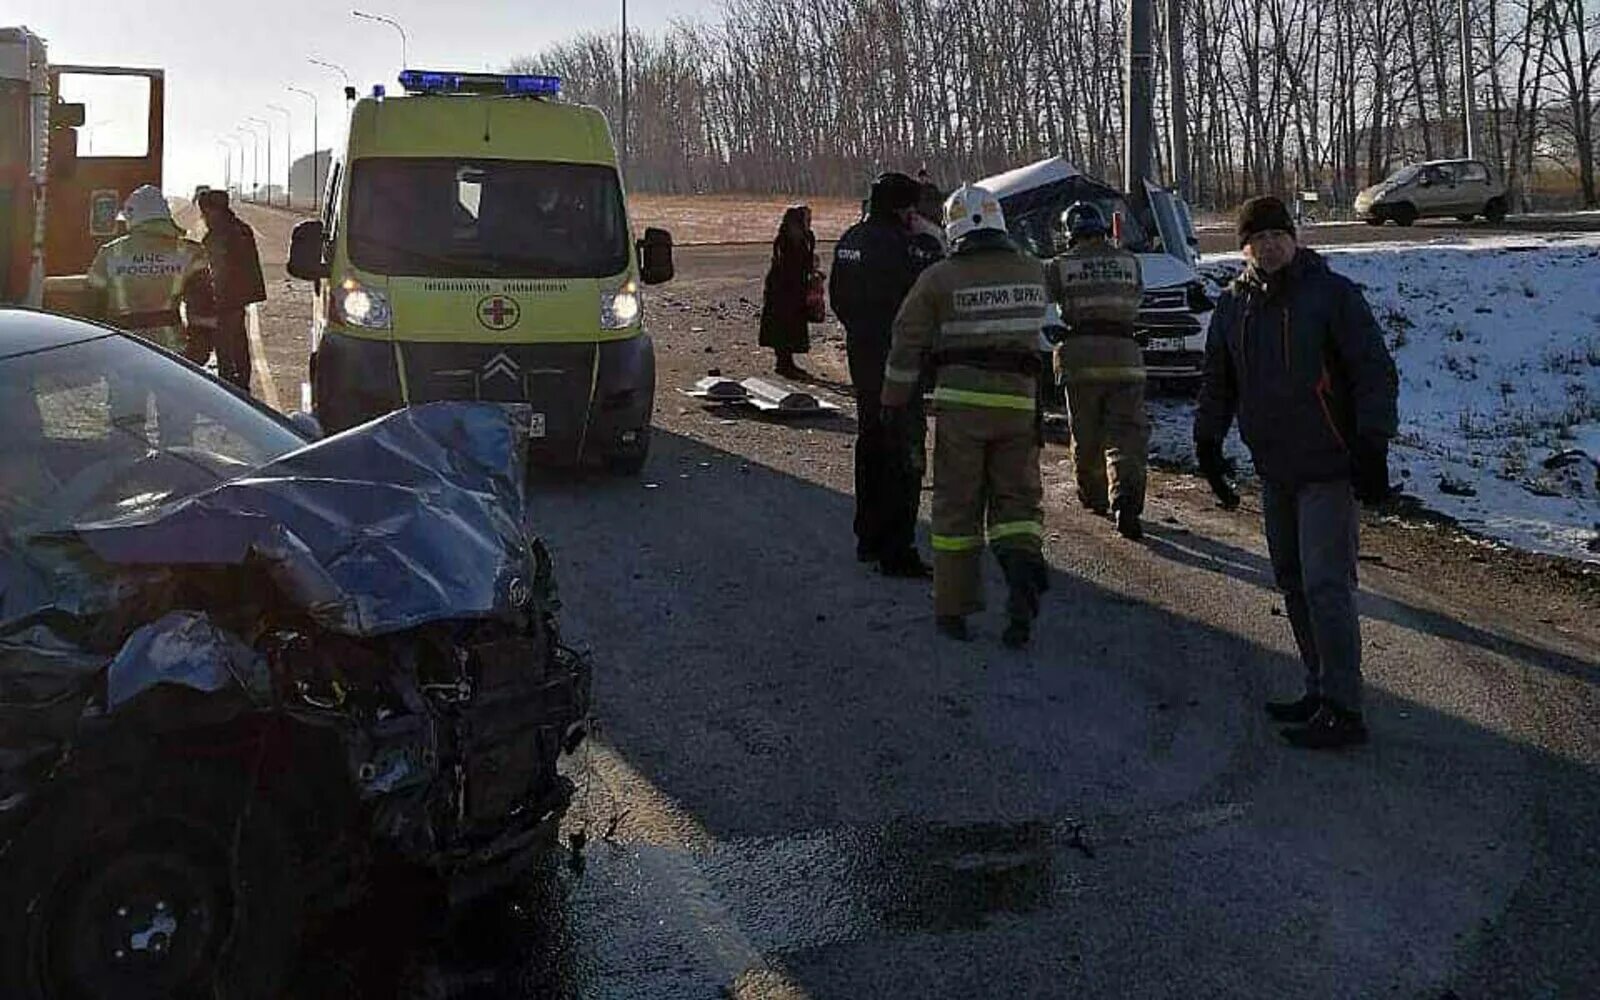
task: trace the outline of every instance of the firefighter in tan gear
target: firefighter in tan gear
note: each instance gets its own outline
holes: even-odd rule
[[[933,504],[934,599],[937,630],[953,639],[968,639],[966,616],[984,607],[980,559],[986,542],[993,549],[1008,583],[1006,644],[1014,648],[1027,644],[1048,574],[1041,554],[1042,512],[1037,416],[1038,342],[1047,304],[1038,262],[1011,244],[997,198],[982,187],[963,186],[945,202],[945,227],[953,255],[924,272],[904,301],[895,320],[881,404],[889,414],[903,410],[915,392],[925,364],[935,372],[933,396],[936,427]]]
[[[146,184],[130,193],[119,218],[127,223],[128,234],[101,247],[87,272],[93,317],[192,358],[210,353],[210,334],[216,324],[213,290],[206,253],[200,243],[187,239],[172,217],[167,201],[160,189]],[[187,326],[179,304],[187,308]]]
[[[1099,515],[1114,512],[1118,532],[1133,541],[1142,538],[1141,515],[1144,507],[1149,426],[1144,400],[1145,372],[1142,353],[1134,335],[1142,294],[1142,278],[1138,256],[1108,242],[1106,221],[1096,205],[1080,201],[1063,213],[1062,222],[1069,236],[1069,250],[1046,264],[1045,277],[1050,296],[1059,304],[1066,333],[1056,349],[1057,374],[1064,385],[1071,425],[1073,456],[1080,504]]]

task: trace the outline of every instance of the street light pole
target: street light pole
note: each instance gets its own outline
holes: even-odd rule
[[[292,146],[293,142],[292,123],[292,115],[288,109],[278,104],[270,103],[265,107],[284,115],[286,124],[285,152],[286,172],[285,207],[292,208],[292,173],[293,163]]]
[[[266,128],[266,177],[267,185],[265,195],[266,203],[270,206],[270,187],[272,180],[272,130],[271,123],[264,119],[253,117],[245,118],[248,123]]]
[[[260,164],[259,149],[259,134],[252,128],[240,126],[237,131],[250,137],[252,150],[251,179],[251,190],[253,194],[259,190],[259,168]],[[241,176],[243,173],[243,156],[241,143]]]
[[[286,88],[290,91],[307,97],[311,100],[313,111],[313,141],[312,145],[313,193],[313,213],[320,213],[320,198],[322,187],[322,182],[320,170],[320,150],[318,132],[318,102],[316,96],[312,91],[290,85]]]
[[[401,70],[409,67],[408,52],[408,41],[406,33],[402,25],[398,21],[388,17],[369,13],[357,10],[352,10],[352,16],[361,19],[373,21],[391,26],[399,33],[402,45],[402,59]]]
[[[231,191],[231,180],[232,148],[226,140],[219,138],[215,143],[224,153],[224,191]]]

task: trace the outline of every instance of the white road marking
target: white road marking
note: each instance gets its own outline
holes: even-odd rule
[[[247,311],[247,332],[254,374],[259,386],[262,400],[275,410],[283,411],[273,376],[267,361],[261,338],[258,304],[251,304]]]

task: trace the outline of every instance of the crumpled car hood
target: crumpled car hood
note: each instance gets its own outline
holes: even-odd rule
[[[18,558],[0,550],[0,635],[57,613],[76,618],[107,611],[142,590],[140,578],[181,569],[259,563],[284,597],[329,631],[365,638],[405,630],[433,621],[508,615],[527,602],[545,569],[526,528],[525,467],[527,408],[481,403],[438,403],[406,409],[293,452],[244,476],[191,498],[112,521],[79,526],[62,536],[36,540],[44,552],[86,548],[93,560]]]

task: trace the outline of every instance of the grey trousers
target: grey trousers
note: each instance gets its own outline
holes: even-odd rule
[[[1361,643],[1356,603],[1359,523],[1357,503],[1348,480],[1289,486],[1265,482],[1262,492],[1267,540],[1277,586],[1283,593],[1294,636],[1306,669],[1306,692],[1350,711],[1360,711],[1362,694]]]

